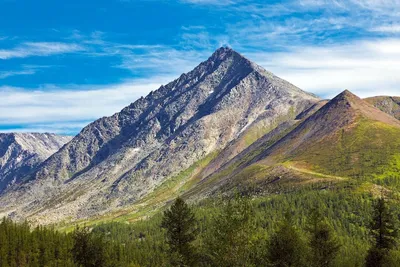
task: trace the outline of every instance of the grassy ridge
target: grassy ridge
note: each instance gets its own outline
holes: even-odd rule
[[[343,130],[331,137],[324,139],[302,151],[300,151],[293,157],[287,160],[294,162],[305,162],[309,164],[313,170],[323,173],[342,176],[359,178],[368,177],[382,177],[400,172],[400,128],[392,126],[379,122],[365,119],[361,119],[353,128]]]

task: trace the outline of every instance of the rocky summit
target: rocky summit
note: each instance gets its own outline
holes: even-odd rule
[[[260,137],[268,133],[286,121],[290,121],[316,105],[320,100],[315,96],[305,92],[258,66],[230,48],[223,47],[217,50],[213,55],[190,72],[183,74],[177,79],[131,104],[112,116],[99,119],[88,125],[75,137],[31,173],[24,178],[27,182],[10,187],[0,196],[0,215],[8,215],[14,218],[27,218],[33,222],[48,223],[87,218],[130,206],[135,203],[139,203],[152,194],[157,198],[160,186],[170,181],[176,181],[183,171],[193,168],[223,150],[225,157],[218,164],[224,164],[248,147]],[[226,149],[235,143],[234,149]]]

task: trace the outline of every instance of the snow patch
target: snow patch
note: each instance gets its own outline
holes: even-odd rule
[[[17,163],[21,162],[23,158],[22,155],[20,155],[15,159],[16,163]]]

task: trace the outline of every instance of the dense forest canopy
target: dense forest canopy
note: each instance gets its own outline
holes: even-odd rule
[[[323,266],[365,266],[367,257],[377,248],[376,237],[380,227],[373,223],[379,216],[378,209],[389,221],[385,234],[389,233],[390,246],[383,252],[385,260],[382,266],[396,266],[395,262],[400,262],[400,252],[396,246],[398,236],[393,234],[400,214],[400,209],[393,197],[384,201],[386,206],[382,210],[373,194],[366,192],[355,192],[353,184],[346,184],[339,188],[326,189],[306,188],[291,193],[252,198],[237,194],[236,197],[220,197],[190,206],[182,201],[181,207],[171,214],[173,207],[148,219],[129,224],[119,222],[107,223],[89,227],[79,227],[70,233],[64,233],[51,228],[40,227],[30,228],[28,223],[19,224],[7,219],[2,220],[0,226],[0,266],[175,266],[266,266],[267,262],[270,266],[306,266],[312,262],[319,266],[316,262],[325,262]],[[190,250],[172,250],[173,241],[168,233],[179,227],[188,229]],[[188,251],[196,261],[173,264],[179,256],[176,251]],[[285,253],[289,250],[294,257],[284,262],[279,261]],[[325,250],[318,250],[322,243]],[[191,224],[181,226],[182,221]],[[174,221],[177,227],[169,227]],[[192,215],[191,220],[184,219]]]

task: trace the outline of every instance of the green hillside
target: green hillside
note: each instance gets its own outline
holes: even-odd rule
[[[314,143],[305,150],[298,151],[293,157],[288,157],[287,160],[295,165],[298,163],[302,164],[305,163],[313,170],[323,173],[334,175],[350,177],[359,177],[364,178],[399,174],[400,170],[400,127],[391,126],[378,121],[374,121],[367,119],[360,119],[351,129],[342,129],[334,135]]]
[[[333,99],[310,117],[303,122],[269,148],[261,152],[250,161],[250,163],[269,165],[282,164],[296,169],[307,170],[317,173],[342,177],[357,178],[373,178],[399,174],[400,167],[399,163],[400,151],[400,123],[392,117],[381,111],[347,91],[345,91]]]

